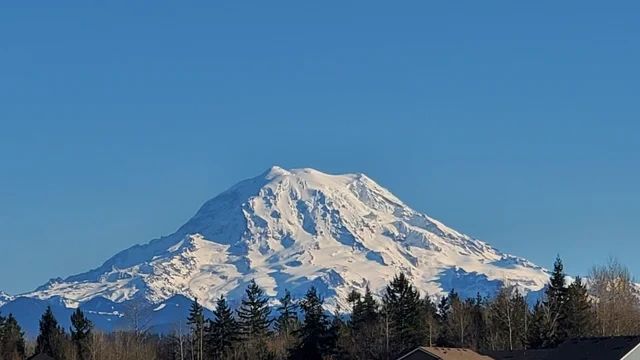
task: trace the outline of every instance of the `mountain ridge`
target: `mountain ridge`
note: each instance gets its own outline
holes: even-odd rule
[[[239,301],[248,282],[254,280],[263,287],[274,304],[286,288],[300,298],[312,284],[326,298],[327,309],[346,308],[346,295],[353,289],[363,291],[366,286],[379,293],[395,274],[403,271],[422,293],[440,295],[454,288],[463,296],[491,295],[507,282],[526,294],[541,291],[548,279],[547,271],[523,258],[503,253],[484,242],[459,232],[428,216],[412,209],[389,191],[362,173],[330,175],[311,168],[289,169],[274,166],[257,176],[241,181],[203,204],[193,216],[173,233],[121,251],[94,269],[62,279],[53,279],[37,289],[21,296],[45,301],[60,297],[68,307],[81,306],[96,298],[103,298],[115,304],[141,300],[159,306],[176,295],[199,299],[205,307],[212,309],[216,298],[225,293],[233,304]]]

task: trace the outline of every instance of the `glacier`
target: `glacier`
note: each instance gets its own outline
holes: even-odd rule
[[[522,258],[500,252],[485,242],[461,233],[426,215],[414,210],[364,174],[331,175],[310,168],[286,169],[274,166],[258,176],[241,182],[203,204],[196,214],[174,233],[122,251],[95,269],[63,279],[53,279],[31,292],[15,296],[0,296],[0,312],[14,311],[18,320],[24,311],[17,303],[38,308],[52,301],[60,312],[82,306],[102,328],[112,329],[122,325],[128,303],[147,302],[154,310],[154,326],[166,328],[185,314],[191,299],[196,299],[211,310],[220,294],[226,294],[232,306],[238,305],[247,284],[252,280],[263,286],[273,305],[287,288],[296,297],[301,297],[310,286],[315,286],[325,298],[328,311],[347,308],[346,295],[353,290],[363,291],[367,285],[378,295],[395,275],[402,271],[424,295],[439,296],[453,289],[463,296],[492,295],[506,283],[533,297],[543,289],[549,277],[547,270]]]

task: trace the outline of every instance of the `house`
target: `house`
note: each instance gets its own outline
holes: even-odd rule
[[[600,360],[640,360],[640,336],[623,336],[619,337],[602,337],[571,339],[564,342],[557,347],[552,349],[487,352],[486,355],[496,360],[591,360],[595,359]]]
[[[55,360],[55,359],[48,355],[42,353],[31,356],[26,360]]]
[[[397,359],[400,360],[492,360],[492,358],[487,356],[478,354],[472,350],[464,348],[455,348],[433,347],[420,347]]]
[[[495,360],[547,360],[551,359],[551,353],[556,349],[527,349],[529,350],[500,351],[496,351],[482,352],[486,355],[490,357]]]
[[[640,360],[640,336],[623,336],[619,337],[584,338],[568,340],[562,343],[559,347],[554,350],[552,359],[583,360],[591,359],[612,360]]]

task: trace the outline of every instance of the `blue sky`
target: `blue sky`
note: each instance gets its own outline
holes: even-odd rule
[[[202,203],[241,179],[256,175],[275,163],[284,167],[312,167],[328,172],[364,172],[415,208],[501,249],[549,267],[558,252],[571,273],[584,275],[591,266],[615,255],[639,275],[640,143],[638,116],[640,37],[638,2],[543,1],[539,2],[346,2],[69,2],[0,4],[0,245],[0,289],[14,293],[30,290],[55,276],[66,276],[95,267],[119,250],[171,232],[192,215]]]

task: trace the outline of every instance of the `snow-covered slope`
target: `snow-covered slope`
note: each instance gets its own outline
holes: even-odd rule
[[[391,193],[363,174],[330,175],[311,169],[285,169],[274,167],[257,177],[243,181],[205,203],[193,217],[173,234],[128,249],[114,256],[97,269],[65,279],[55,279],[24,296],[43,300],[56,296],[64,299],[67,306],[76,306],[98,297],[117,303],[125,302],[134,298],[160,304],[176,295],[197,298],[211,309],[219,294],[228,294],[232,303],[239,300],[248,282],[253,279],[275,298],[288,289],[299,297],[314,284],[326,297],[328,306],[345,305],[346,294],[353,289],[363,290],[366,285],[379,292],[394,275],[402,270],[422,292],[436,295],[454,288],[463,295],[473,296],[477,293],[491,294],[507,281],[527,292],[541,290],[548,279],[546,271],[524,259],[499,252],[484,242],[470,237],[410,208]]]
[[[0,291],[0,307],[1,307],[8,302],[12,301],[13,299],[13,297],[6,293],[2,291]]]

